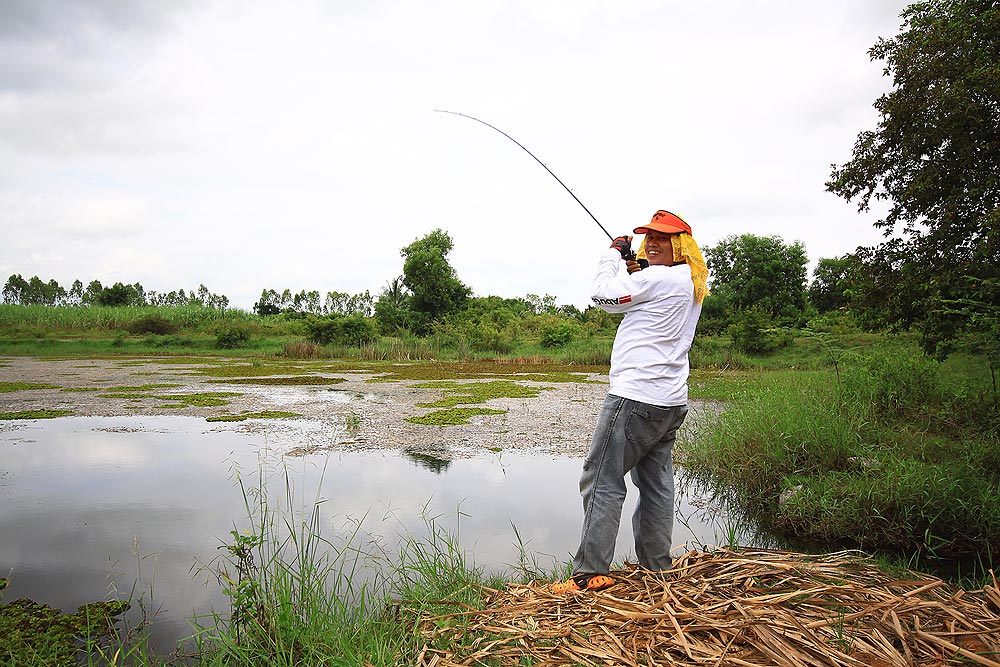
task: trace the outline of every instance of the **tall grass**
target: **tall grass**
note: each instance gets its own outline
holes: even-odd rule
[[[133,322],[142,318],[156,315],[175,323],[185,329],[196,329],[210,323],[222,321],[259,322],[261,317],[239,309],[217,309],[200,306],[139,306],[121,307],[99,306],[57,306],[0,304],[0,333],[92,332],[125,330]]]
[[[990,564],[1000,545],[1000,421],[990,395],[988,374],[952,376],[942,372],[941,365],[910,346],[887,346],[850,356],[835,370],[770,374],[772,384],[755,383],[734,395],[726,408],[705,423],[681,452],[683,466],[734,492],[761,521],[782,533],[829,544],[859,545],[870,550],[910,554],[918,562],[968,559]]]
[[[470,561],[454,536],[443,529],[433,517],[425,519],[425,535],[405,534],[394,549],[375,541],[365,541],[362,518],[332,537],[324,525],[324,501],[318,496],[303,504],[295,498],[296,490],[285,467],[274,473],[262,468],[255,484],[249,487],[239,478],[247,512],[246,527],[234,529],[218,560],[206,565],[230,600],[230,610],[194,619],[194,651],[189,656],[190,664],[215,666],[368,665],[375,667],[413,664],[423,644],[416,625],[423,612],[440,612],[442,605],[478,604],[486,584],[498,584]],[[267,477],[279,479],[283,492],[275,496]]]

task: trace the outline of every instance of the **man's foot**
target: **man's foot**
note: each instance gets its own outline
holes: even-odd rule
[[[561,582],[553,583],[550,588],[552,592],[559,594],[570,592],[585,590],[589,590],[596,591],[605,589],[616,584],[615,580],[608,576],[604,575],[580,575]]]

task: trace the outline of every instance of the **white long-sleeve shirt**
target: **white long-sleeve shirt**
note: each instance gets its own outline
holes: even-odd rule
[[[618,250],[609,249],[602,254],[592,289],[592,301],[606,312],[626,314],[618,328],[612,351],[609,393],[648,404],[665,407],[687,404],[689,367],[688,355],[701,311],[701,305],[695,302],[690,268],[686,263],[672,266],[652,265],[631,275],[620,270],[621,256]]]

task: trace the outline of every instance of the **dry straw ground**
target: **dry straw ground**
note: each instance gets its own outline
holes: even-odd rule
[[[982,591],[963,591],[932,577],[911,573],[905,578],[893,578],[860,554],[844,552],[820,556],[764,550],[690,552],[677,560],[672,571],[663,577],[634,568],[613,572],[618,584],[603,591],[555,595],[544,581],[492,591],[483,609],[469,609],[425,619],[420,623],[427,643],[418,663],[422,667],[448,667],[456,665],[659,665],[713,667],[874,665],[879,667],[960,664],[1000,667],[1000,599],[996,579]]]

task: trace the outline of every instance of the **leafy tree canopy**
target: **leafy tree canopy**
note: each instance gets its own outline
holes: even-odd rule
[[[415,241],[401,250],[401,254],[404,258],[403,273],[403,283],[412,295],[412,310],[422,313],[432,320],[440,319],[449,313],[463,308],[471,293],[471,289],[459,280],[454,269],[447,260],[447,256],[454,247],[450,235],[440,229],[436,229],[426,236]]]
[[[836,258],[820,258],[813,272],[813,279],[809,287],[808,294],[810,303],[821,313],[829,312],[847,305],[849,298],[851,272],[857,259],[852,255],[846,255]]]
[[[725,237],[716,246],[705,247],[703,251],[711,276],[711,287],[714,297],[720,299],[737,311],[756,309],[767,313],[786,324],[792,324],[801,319],[806,309],[806,294],[807,256],[804,246],[798,241],[788,245],[778,236],[763,237],[750,234]]]
[[[869,53],[872,59],[885,61],[884,73],[893,79],[893,88],[874,103],[881,117],[877,128],[859,134],[849,163],[833,166],[827,189],[849,201],[857,199],[859,210],[868,210],[872,199],[888,202],[888,214],[875,225],[883,229],[888,240],[877,247],[859,249],[860,265],[858,279],[860,306],[878,314],[883,324],[916,325],[922,330],[925,349],[944,354],[974,321],[980,329],[984,318],[996,318],[1000,307],[995,300],[976,300],[955,311],[969,290],[1000,278],[1000,6],[993,0],[930,0],[911,4],[901,15],[904,29],[892,39],[880,39]]]

